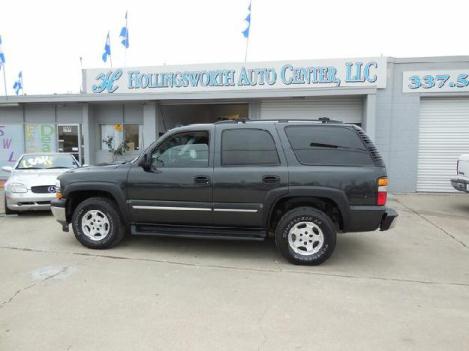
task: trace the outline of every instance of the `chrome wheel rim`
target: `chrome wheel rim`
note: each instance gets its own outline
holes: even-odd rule
[[[94,241],[99,241],[105,238],[109,234],[110,230],[110,223],[108,218],[106,214],[99,210],[88,210],[83,216],[81,222],[81,228],[84,235],[90,239]]]
[[[321,229],[318,225],[313,222],[306,222],[302,221],[297,223],[289,230],[288,237],[288,242],[291,249],[296,253],[300,255],[307,256],[312,255],[318,252],[322,247],[324,243],[324,235]]]

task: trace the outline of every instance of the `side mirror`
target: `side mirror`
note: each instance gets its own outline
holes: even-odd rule
[[[2,169],[4,171],[10,173],[13,171],[13,168],[9,166],[3,166]]]
[[[143,154],[138,163],[138,166],[142,167],[145,171],[148,171],[150,168],[150,163],[148,155],[146,154],[147,153]]]

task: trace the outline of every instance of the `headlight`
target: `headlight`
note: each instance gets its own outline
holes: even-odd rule
[[[27,188],[24,184],[20,183],[8,183],[8,191],[12,192],[13,193],[25,193],[27,192]]]

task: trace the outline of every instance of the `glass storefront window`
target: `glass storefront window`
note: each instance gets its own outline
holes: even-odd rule
[[[26,123],[24,131],[25,135],[26,153],[47,152],[56,152],[56,128],[55,124],[47,123],[38,124],[32,123]]]
[[[101,125],[101,150],[109,150],[108,144],[111,145],[112,150],[113,149],[117,148],[124,140],[129,148],[129,152],[136,151],[140,150],[143,145],[143,125],[133,124],[114,124],[110,125]]]

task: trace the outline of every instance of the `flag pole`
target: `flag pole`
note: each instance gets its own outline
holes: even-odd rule
[[[2,66],[3,70],[4,86],[5,96],[7,100],[8,98],[7,90],[6,73],[5,64],[4,62]]]
[[[248,26],[246,30],[247,34],[246,41],[245,54],[244,63],[248,62],[247,61],[248,49],[249,45],[250,31],[251,24],[252,6],[252,0],[250,0],[249,7],[249,13],[247,18],[246,16],[246,20],[249,19],[248,24]]]
[[[23,75],[23,71],[21,71],[21,76],[20,80],[21,84],[22,95],[24,96],[25,94],[24,90]]]
[[[127,48],[125,48],[124,57],[124,67],[123,67],[125,71],[126,66],[127,54]]]
[[[109,42],[109,47],[110,53],[109,55],[111,70],[113,66],[112,61],[112,51],[111,47],[110,32],[108,32]]]
[[[128,24],[128,11],[126,11],[125,20],[125,25],[127,36],[127,44],[129,39]],[[127,54],[128,46],[128,45],[125,45],[124,58],[124,71],[126,67]]]
[[[246,44],[245,53],[244,63],[246,63],[247,59],[248,50],[249,40],[249,36],[250,36],[249,34],[246,40]]]
[[[79,57],[80,63],[80,73],[81,77],[80,90],[79,88],[80,93],[83,93],[84,92],[83,87],[83,80],[84,82],[83,75],[83,60],[82,56]]]

